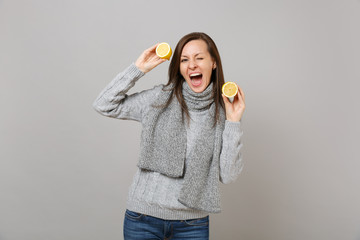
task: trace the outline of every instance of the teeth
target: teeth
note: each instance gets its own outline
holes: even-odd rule
[[[190,77],[198,76],[202,74],[200,73],[192,73],[194,74],[190,74]]]

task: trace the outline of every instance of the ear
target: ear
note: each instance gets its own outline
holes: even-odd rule
[[[216,62],[213,63],[213,68],[211,69],[215,70],[216,68]]]

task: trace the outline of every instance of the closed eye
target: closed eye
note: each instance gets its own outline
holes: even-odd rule
[[[181,59],[181,62],[185,62],[189,59]]]

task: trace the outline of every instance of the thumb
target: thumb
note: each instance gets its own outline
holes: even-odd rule
[[[223,93],[222,96],[222,97],[226,107],[227,106],[230,104],[231,104],[229,100],[226,96],[225,97]]]

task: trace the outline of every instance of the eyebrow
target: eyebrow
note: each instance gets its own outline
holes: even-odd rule
[[[198,52],[200,53],[195,54],[195,57],[200,54],[204,54],[202,52]],[[189,57],[186,55],[181,55],[181,57]]]

